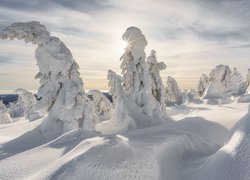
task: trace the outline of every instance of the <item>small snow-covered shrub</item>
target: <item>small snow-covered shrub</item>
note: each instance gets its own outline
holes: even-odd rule
[[[179,87],[177,82],[173,77],[169,76],[168,77],[166,84],[167,84],[166,87],[166,104],[175,104],[179,105],[183,103],[183,97],[184,95]]]
[[[3,103],[3,101],[0,101],[0,124],[3,123],[8,123],[12,122],[12,118],[11,118],[9,113],[7,109]]]
[[[88,95],[91,95],[93,99],[92,100],[93,103],[95,108],[95,113],[98,115],[99,119],[104,119],[102,120],[109,119],[111,117],[112,111],[112,103],[110,101],[101,91],[97,90],[90,90],[89,92],[88,90]]]

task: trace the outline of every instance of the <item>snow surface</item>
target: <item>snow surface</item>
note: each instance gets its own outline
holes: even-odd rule
[[[189,180],[198,179],[202,179],[206,180],[213,179],[248,179],[250,174],[248,170],[249,166],[249,115],[245,116],[242,121],[237,121],[246,113],[248,108],[248,104],[235,102],[229,105],[223,105],[219,107],[215,105],[201,104],[192,104],[184,105],[168,108],[167,111],[177,122],[167,123],[126,133],[109,135],[105,136],[88,131],[76,130],[71,131],[55,139],[48,139],[41,134],[37,128],[42,121],[42,119],[30,122],[23,119],[7,125],[7,124],[0,125],[0,139],[1,143],[0,152],[0,179],[103,179],[174,179],[172,180],[185,179]]]

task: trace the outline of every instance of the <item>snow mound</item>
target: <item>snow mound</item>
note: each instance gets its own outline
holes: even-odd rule
[[[85,131],[71,131],[46,144],[3,160],[0,163],[0,178],[5,179],[82,179],[104,179],[181,179],[182,174],[187,155],[195,157],[210,155],[218,150],[228,138],[228,131],[218,124],[207,121],[199,117],[194,118],[190,118],[174,123],[168,123],[158,126],[143,129],[132,132],[134,133],[106,136],[99,136],[93,133]],[[41,154],[46,154],[46,158],[41,158]]]
[[[248,113],[232,128],[231,137],[227,144],[226,144],[215,153],[212,155],[205,158],[197,164],[197,169],[199,165],[199,170],[193,169],[193,170],[187,173],[191,176],[191,179],[203,179],[207,180],[214,179],[224,179],[229,180],[242,179],[249,179],[250,175],[249,168],[250,170],[250,110],[250,106]]]
[[[37,45],[37,48],[35,54],[39,71],[35,77],[36,79],[40,79],[40,86],[37,95],[42,99],[36,103],[36,109],[46,109],[49,115],[44,121],[41,126],[41,130],[45,133],[55,133],[60,134],[75,129],[81,128],[93,130],[98,117],[94,113],[94,109],[83,91],[83,84],[78,71],[78,65],[74,59],[70,51],[59,38],[51,36],[50,35],[45,26],[37,22],[31,21],[33,22],[21,23],[15,23],[7,27],[0,32],[0,39],[23,39],[26,43],[30,42]]]
[[[237,101],[240,103],[250,103],[250,94],[247,94],[240,96]]]
[[[223,94],[222,90],[215,84],[216,83],[211,81],[208,86],[202,98],[203,99],[222,99],[226,98],[225,94]]]

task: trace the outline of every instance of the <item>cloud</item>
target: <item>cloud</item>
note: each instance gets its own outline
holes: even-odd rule
[[[250,44],[242,44],[244,45],[231,46],[230,48],[250,48]]]
[[[0,65],[3,65],[12,63],[12,58],[5,56],[0,55]]]
[[[106,10],[107,9],[112,8],[112,6],[108,4],[101,1],[95,0],[76,0],[72,1],[64,0],[40,0],[32,1],[12,0],[10,1],[0,0],[0,3],[2,7],[3,7],[20,10],[24,10],[30,12],[41,11],[41,12],[54,10],[56,8],[65,8],[77,11],[87,13],[85,12],[92,13],[98,11]]]
[[[73,1],[63,0],[42,0],[30,1],[12,0],[10,1],[0,0],[0,29],[14,22],[35,20],[40,22],[45,25],[52,35],[60,38],[72,52],[73,56],[79,64],[81,69],[81,74],[85,82],[85,86],[88,90],[96,85],[101,89],[106,82],[105,80],[108,69],[112,69],[119,73],[119,69],[120,63],[119,58],[123,52],[124,44],[121,37],[128,26],[136,26],[140,28],[145,35],[149,44],[145,49],[148,54],[152,48],[156,50],[159,61],[164,61],[169,68],[161,74],[165,77],[170,74],[174,74],[184,84],[196,84],[196,78],[204,71],[209,72],[211,67],[216,64],[224,63],[241,66],[238,68],[242,70],[250,64],[246,61],[248,54],[249,34],[250,26],[249,22],[250,16],[250,1],[246,0],[156,0],[135,0],[131,1],[109,0],[77,0]],[[28,48],[22,48],[23,44],[5,44],[3,47],[0,41],[0,54],[5,56],[10,55],[11,61],[33,77],[34,73],[27,69],[27,63],[35,62],[33,48],[31,52]],[[20,65],[20,62],[28,62],[24,65]],[[36,66],[32,64],[29,68]]]

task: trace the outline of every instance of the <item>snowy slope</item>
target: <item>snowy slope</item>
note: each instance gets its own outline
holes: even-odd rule
[[[247,104],[242,104],[235,103],[221,107],[204,104],[200,105],[192,104],[188,106],[178,106],[167,111],[173,114],[177,112],[182,114],[182,119],[179,114],[171,116],[178,121],[170,123],[138,130],[129,133],[104,136],[86,131],[71,131],[55,139],[46,137],[42,137],[36,129],[41,120],[30,122],[23,120],[6,125],[0,125],[0,138],[8,142],[2,144],[0,150],[0,179],[91,179],[180,179],[209,179],[208,172],[212,172],[216,169],[211,169],[212,165],[223,163],[223,158],[216,159],[221,150],[217,151],[229,140],[230,134],[228,128],[232,127],[241,117],[247,110]],[[198,172],[197,170],[208,157],[210,165]],[[7,136],[10,139],[3,139]],[[19,137],[23,133],[27,134]],[[12,153],[6,155],[5,152]],[[225,121],[229,118],[229,122]]]

